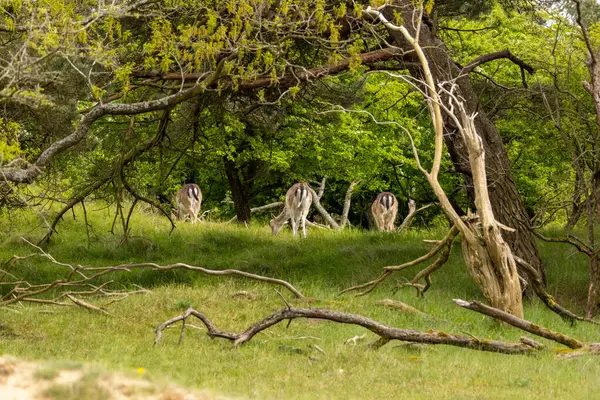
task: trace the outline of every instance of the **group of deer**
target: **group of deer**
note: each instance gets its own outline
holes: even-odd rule
[[[271,229],[273,235],[277,234],[288,220],[290,220],[294,237],[297,235],[298,229],[301,223],[303,236],[306,237],[306,220],[313,198],[312,193],[307,184],[301,183],[296,183],[287,191],[285,201],[285,206],[281,214],[273,218],[270,222]],[[376,198],[371,207],[371,211],[378,230],[383,231],[394,231],[394,224],[398,209],[397,199],[391,192],[382,192]],[[198,220],[202,198],[202,194],[197,184],[185,184],[178,192],[176,201],[177,215],[178,219],[190,219],[193,224]]]

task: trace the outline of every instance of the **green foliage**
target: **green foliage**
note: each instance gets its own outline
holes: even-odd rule
[[[575,181],[574,160],[589,153],[584,148],[589,139],[589,126],[594,123],[593,105],[581,82],[588,76],[585,62],[587,55],[578,28],[559,14],[550,14],[542,9],[530,14],[509,11],[497,4],[489,13],[476,20],[466,19],[448,20],[450,26],[464,31],[444,31],[444,38],[461,64],[465,65],[480,55],[506,49],[535,68],[535,75],[527,75],[528,88],[523,88],[520,68],[508,60],[501,59],[481,65],[477,70],[483,75],[471,74],[481,93],[482,105],[501,133],[513,167],[513,173],[526,204],[532,214],[538,213],[542,220],[547,217],[565,220],[568,215],[564,212],[554,214],[555,209],[564,207],[572,198]],[[515,89],[508,91],[497,86],[498,83]]]
[[[0,117],[0,164],[6,163],[11,161],[21,153],[21,149],[19,141],[19,135],[22,127],[16,122],[6,122]]]

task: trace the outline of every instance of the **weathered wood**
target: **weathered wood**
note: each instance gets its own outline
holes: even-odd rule
[[[385,299],[376,302],[376,304],[387,307],[396,309],[406,313],[426,316],[427,314],[405,303],[395,300],[389,299]]]
[[[522,319],[501,310],[483,304],[477,301],[468,302],[460,299],[452,299],[459,306],[491,317],[507,323],[513,326],[531,333],[538,336],[557,342],[573,349],[578,349],[584,347],[584,343],[567,335],[560,333],[532,323],[532,322]]]
[[[155,331],[155,345],[161,340],[163,332],[166,328],[180,321],[184,321],[193,316],[201,320],[207,328],[207,335],[212,338],[223,338],[233,342],[233,346],[237,346],[247,342],[260,332],[273,326],[282,321],[300,318],[321,319],[346,324],[359,325],[380,336],[379,345],[375,347],[380,347],[389,341],[395,340],[436,345],[442,344],[482,351],[496,352],[506,354],[531,354],[540,350],[540,346],[532,346],[525,342],[515,343],[504,342],[493,340],[482,340],[474,337],[460,336],[443,332],[433,331],[424,332],[415,330],[390,327],[372,319],[360,315],[319,308],[307,309],[302,308],[288,307],[272,314],[241,332],[236,334],[218,329],[205,315],[191,307],[180,315],[170,319],[157,327]]]
[[[418,151],[411,137],[414,156],[419,169],[427,179],[446,216],[460,232],[462,237],[464,259],[473,278],[490,304],[520,317],[523,313],[520,283],[516,263],[510,248],[501,235],[501,228],[495,218],[488,188],[487,171],[484,157],[486,153],[482,138],[478,133],[475,123],[477,112],[469,111],[462,98],[458,84],[453,82],[446,88],[439,76],[435,75],[432,69],[439,66],[429,58],[426,50],[430,51],[425,43],[421,43],[421,34],[428,34],[422,20],[424,11],[421,5],[411,7],[414,13],[403,20],[414,24],[396,25],[390,22],[393,15],[388,3],[375,10],[370,5],[364,12],[384,24],[396,41],[408,46],[413,50],[420,64],[420,75],[418,88],[426,99],[435,132],[433,161],[429,170],[425,169],[419,159]],[[464,142],[473,181],[475,200],[480,225],[476,225],[463,220],[453,207],[438,179],[441,166],[446,125],[445,118],[450,120]]]

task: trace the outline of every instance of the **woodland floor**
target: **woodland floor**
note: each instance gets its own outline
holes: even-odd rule
[[[182,345],[178,345],[179,329],[167,329],[162,341],[153,347],[155,327],[191,306],[205,313],[221,329],[238,332],[284,306],[274,286],[235,277],[211,277],[188,271],[149,271],[117,272],[109,277],[126,289],[136,284],[152,290],[109,305],[110,316],[75,307],[62,307],[34,304],[18,304],[0,309],[0,353],[20,359],[3,359],[2,365],[25,362],[26,368],[20,368],[45,385],[39,390],[46,396],[64,370],[81,370],[79,378],[58,389],[77,398],[124,398],[107,389],[99,390],[103,397],[90,397],[76,382],[83,380],[100,386],[104,376],[125,376],[132,380],[152,382],[151,389],[133,389],[167,399],[194,398],[329,399],[369,398],[454,399],[554,398],[587,399],[600,398],[600,363],[596,356],[561,361],[551,351],[537,356],[512,356],[441,346],[427,346],[391,342],[375,352],[365,347],[377,337],[361,327],[314,320],[295,320],[287,329],[284,323],[271,328],[235,350],[227,340],[207,338],[204,329],[187,328]],[[339,233],[312,230],[307,240],[293,240],[288,229],[271,238],[267,224],[247,228],[220,224],[182,224],[169,235],[169,224],[159,217],[137,212],[132,221],[133,236],[127,244],[120,244],[120,236],[108,233],[113,218],[109,210],[88,208],[92,229],[89,243],[80,209],[60,224],[47,251],[61,262],[98,266],[147,261],[165,264],[180,262],[215,269],[233,268],[286,280],[315,301],[296,300],[287,291],[276,288],[296,307],[323,307],[365,315],[391,326],[423,330],[434,330],[516,342],[524,333],[457,306],[450,299],[482,299],[461,261],[459,245],[455,247],[448,263],[433,276],[433,285],[423,300],[416,297],[414,289],[393,289],[426,265],[417,266],[396,276],[367,296],[337,295],[341,289],[375,278],[385,265],[396,265],[414,259],[432,248],[422,239],[440,239],[445,231],[440,229],[388,234],[350,230]],[[550,292],[564,305],[582,313],[585,299],[587,274],[585,261],[562,244],[539,244],[547,268]],[[0,261],[6,261],[14,254],[24,255],[37,251],[19,238],[38,239],[44,236],[37,215],[27,212],[2,216],[0,239]],[[600,327],[579,323],[571,327],[537,301],[529,301],[525,308],[526,319],[586,341],[600,341]],[[30,258],[10,272],[35,283],[58,278],[64,270],[40,258]],[[418,316],[379,306],[375,302],[387,298],[400,300],[426,312],[428,316]],[[357,345],[344,343],[347,339],[367,333]],[[168,391],[174,387],[191,389],[178,397]],[[535,338],[560,353],[559,344]],[[104,299],[87,299],[98,306],[108,302]],[[4,371],[0,381],[9,381]]]

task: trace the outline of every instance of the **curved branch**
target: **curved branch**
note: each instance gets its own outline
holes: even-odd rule
[[[533,289],[536,294],[548,308],[557,314],[563,319],[572,323],[576,320],[587,322],[597,325],[600,325],[599,323],[591,319],[582,317],[575,314],[574,313],[558,304],[553,297],[545,289],[542,283],[542,281],[538,272],[533,266],[521,258],[513,254],[515,260],[530,279],[530,283]]]
[[[105,184],[111,180],[111,176],[106,177],[96,181],[80,192],[67,203],[58,213],[54,218],[47,232],[43,238],[37,244],[48,243],[52,235],[52,234],[56,232],[56,227],[62,216],[80,202],[82,202],[88,196],[93,192],[101,187]]]
[[[516,343],[511,343],[492,340],[480,340],[473,337],[459,336],[443,332],[431,331],[425,332],[414,330],[390,327],[372,319],[360,315],[319,308],[306,309],[302,308],[287,307],[276,312],[251,326],[242,332],[236,334],[218,329],[205,315],[191,307],[184,313],[165,322],[156,328],[154,345],[161,340],[164,329],[180,321],[186,321],[191,315],[201,320],[207,328],[207,335],[211,338],[223,338],[233,342],[234,347],[245,343],[252,339],[256,334],[273,326],[282,321],[300,318],[322,319],[339,323],[357,325],[364,327],[380,337],[379,346],[393,340],[420,343],[449,345],[476,350],[502,353],[507,354],[531,354],[542,349],[539,345],[532,346],[532,341]]]
[[[223,58],[217,66],[213,74],[204,81],[197,84],[190,88],[171,95],[166,96],[160,99],[127,104],[119,103],[99,104],[81,118],[78,126],[74,132],[55,142],[40,154],[35,162],[24,169],[16,168],[0,168],[0,179],[17,183],[31,183],[56,156],[79,143],[86,137],[93,123],[104,115],[132,115],[167,109],[202,93],[206,88],[214,83],[220,76],[224,63],[230,58]]]
[[[424,255],[416,259],[398,266],[390,266],[384,267],[384,272],[377,278],[369,282],[359,285],[347,288],[338,293],[341,294],[366,288],[368,289],[358,294],[360,296],[370,293],[372,291],[391,274],[395,271],[399,271],[421,263],[430,259],[440,252],[443,249],[442,255],[431,265],[417,275],[419,279],[424,276],[427,277],[444,264],[448,257],[451,245],[454,239],[459,234],[457,226],[453,226],[445,237],[437,243],[437,245]]]
[[[460,74],[468,74],[474,70],[477,67],[485,63],[495,60],[503,58],[507,59],[511,61],[515,64],[519,66],[522,70],[526,70],[529,74],[533,74],[535,72],[535,68],[514,55],[507,49],[495,52],[483,55],[478,57],[463,67]]]
[[[340,230],[340,226],[338,224],[325,209],[321,204],[320,202],[320,198],[316,192],[309,185],[309,190],[311,191],[313,202],[312,200],[312,204],[323,217],[327,222],[330,225],[336,230]]]
[[[94,278],[117,271],[128,271],[135,269],[149,267],[155,270],[165,271],[170,270],[181,269],[200,272],[205,274],[214,276],[231,275],[236,275],[255,280],[283,286],[291,292],[298,298],[304,298],[305,296],[287,281],[268,277],[234,269],[217,270],[213,270],[202,267],[189,265],[184,263],[176,263],[163,266],[155,263],[145,262],[147,263],[139,263],[125,264],[109,267],[83,267],[79,269],[82,271],[102,271],[94,275]]]
[[[352,193],[355,187],[360,181],[358,180],[350,183],[345,196],[343,210],[342,215],[339,226],[340,229],[343,229],[346,225],[348,221],[348,216],[351,203]]]

